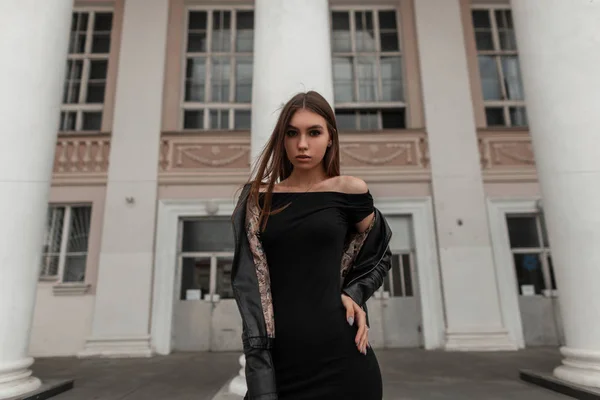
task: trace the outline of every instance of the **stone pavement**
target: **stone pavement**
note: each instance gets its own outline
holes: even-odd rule
[[[517,400],[557,400],[570,398],[519,381],[518,375],[519,369],[531,369],[541,371],[550,371],[560,363],[560,355],[555,348],[537,348],[518,352],[472,353],[396,349],[392,350],[376,350],[382,370],[384,382],[384,399],[389,400],[458,400],[462,399]],[[52,398],[58,400],[149,400],[158,399],[181,400],[211,400],[223,385],[238,372],[238,353],[177,353],[169,356],[158,356],[147,359],[101,359],[45,358],[37,359],[33,369],[36,376],[43,378],[75,377],[75,389]]]

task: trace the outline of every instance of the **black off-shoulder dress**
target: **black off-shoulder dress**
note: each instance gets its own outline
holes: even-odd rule
[[[275,320],[275,338],[272,353],[278,391],[280,400],[382,400],[382,381],[378,362],[372,349],[368,347],[366,355],[360,353],[355,343],[357,327],[347,324],[345,309],[341,302],[340,268],[345,239],[349,230],[373,211],[373,200],[369,192],[361,194],[350,194],[331,192],[283,193],[273,193],[273,210],[289,204],[286,209],[269,217],[266,229],[260,236],[269,267]]]

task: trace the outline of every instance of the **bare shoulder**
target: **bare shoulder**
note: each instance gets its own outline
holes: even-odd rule
[[[368,192],[368,187],[366,183],[362,179],[352,176],[340,176],[333,179],[332,185],[336,191],[349,194],[362,194]]]

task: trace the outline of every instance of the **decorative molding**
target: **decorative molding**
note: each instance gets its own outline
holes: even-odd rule
[[[441,281],[437,250],[432,200],[429,196],[424,198],[384,198],[376,201],[375,206],[385,215],[410,215],[412,219],[413,233],[415,242],[417,275],[420,299],[424,346],[428,350],[441,348],[444,344],[444,314],[441,287]]]
[[[80,296],[86,294],[91,285],[89,284],[77,282],[75,283],[58,283],[53,286],[53,294],[56,296]]]
[[[57,139],[54,163],[53,168],[53,184],[61,185],[78,184],[97,184],[106,182],[109,160],[111,140],[109,134],[83,135],[61,134]]]
[[[489,182],[521,182],[525,181],[532,182],[537,182],[537,172],[535,166],[535,162],[532,143],[528,131],[511,129],[497,130],[482,129],[478,131],[478,146],[480,153],[480,159],[482,172],[484,181]]]
[[[184,185],[197,184],[231,183],[238,184],[246,181],[250,172],[250,134],[246,132],[224,131],[208,131],[204,132],[162,132],[159,155],[159,183]],[[340,136],[340,156],[342,173],[360,176],[372,182],[425,182],[430,180],[429,155],[426,132],[422,130],[400,130],[389,132],[358,132],[346,133]]]
[[[516,283],[517,281],[511,252],[506,219],[507,214],[533,213],[537,212],[536,204],[539,198],[516,199],[488,198],[487,206],[496,275],[502,315],[505,325],[512,340],[521,348],[525,347],[524,337],[519,302],[519,296]]]

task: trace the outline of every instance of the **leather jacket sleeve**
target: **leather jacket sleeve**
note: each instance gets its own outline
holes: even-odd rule
[[[347,286],[343,288],[343,292],[351,298],[356,303],[362,307],[378,288],[380,288],[383,283],[385,277],[388,273],[391,267],[391,262],[392,254],[388,245],[381,258],[371,270],[353,281]]]
[[[244,352],[246,360],[245,369],[247,387],[248,389],[244,400],[277,400],[278,396],[275,390],[276,386],[274,372],[274,368],[270,349],[255,347],[252,346],[244,339]]]

